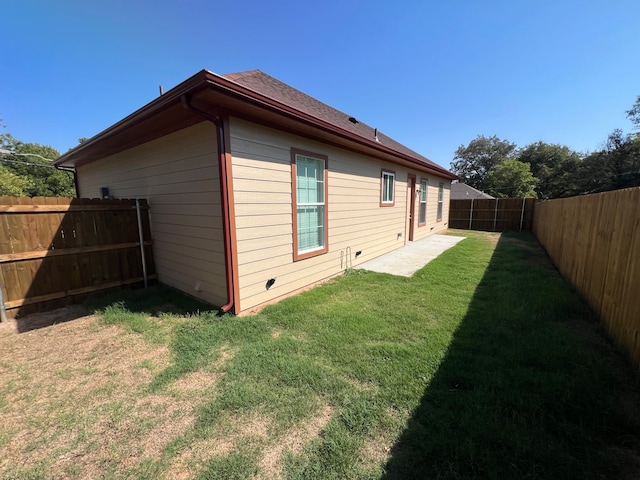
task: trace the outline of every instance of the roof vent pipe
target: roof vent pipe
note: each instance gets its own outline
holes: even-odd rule
[[[161,97],[164,93],[164,89],[162,85],[159,85],[159,94]]]
[[[377,128],[375,128],[374,131],[374,138],[376,142],[380,142],[379,141],[377,134]]]

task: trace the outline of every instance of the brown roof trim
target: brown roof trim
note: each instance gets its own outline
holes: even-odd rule
[[[60,156],[54,163],[56,167],[82,154],[83,151],[88,150],[104,139],[112,135],[125,130],[134,125],[153,115],[159,110],[172,104],[177,102],[181,102],[181,96],[186,93],[190,93],[206,86],[206,70],[202,70],[152,101],[96,135],[85,142],[77,146]]]
[[[90,162],[85,156],[91,156],[92,149],[110,136],[124,132],[131,127],[151,117],[159,111],[180,102],[182,95],[194,93],[208,88],[249,104],[254,105],[313,127],[322,131],[365,147],[369,150],[379,151],[384,157],[392,157],[392,163],[409,164],[422,171],[428,172],[447,179],[458,179],[456,175],[434,163],[420,159],[381,144],[373,139],[368,139],[294,108],[242,85],[230,79],[207,70],[202,70],[130,115],[59,157],[55,162],[55,166],[66,165],[72,166]],[[393,162],[393,158],[398,158],[399,162]]]
[[[399,157],[422,168],[426,168],[432,172],[450,179],[458,179],[456,175],[441,167],[436,164],[430,164],[380,144],[373,139],[369,140],[359,135],[354,134],[337,126],[319,119],[268,97],[215,73],[207,71],[208,79],[213,86],[223,89],[227,92],[240,96],[289,117],[319,128],[327,132],[380,151],[386,154]]]

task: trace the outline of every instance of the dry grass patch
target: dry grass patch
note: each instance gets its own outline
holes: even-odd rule
[[[177,479],[190,478],[200,471],[210,458],[225,456],[233,452],[240,443],[247,443],[262,444],[267,441],[269,428],[271,423],[269,419],[261,415],[253,414],[244,417],[232,415],[224,419],[220,419],[219,425],[214,426],[215,434],[209,438],[193,440],[177,455],[168,471],[167,478]]]
[[[363,460],[363,465],[384,465],[388,460],[391,454],[391,449],[394,443],[394,438],[377,437],[367,439],[365,443],[360,450],[360,456]]]
[[[227,363],[235,356],[236,351],[229,348],[227,344],[220,348],[220,355],[218,359],[210,364],[206,370],[197,370],[186,374],[175,381],[171,384],[170,391],[180,397],[196,397],[202,400],[204,391],[210,391],[216,386],[220,379],[224,376]]]
[[[333,414],[333,408],[328,405],[324,405],[317,414],[308,419],[287,432],[273,444],[265,448],[262,453],[262,457],[259,464],[265,478],[274,479],[283,478],[284,455],[288,452],[295,454],[301,453],[304,446],[318,437],[330,420]]]
[[[4,325],[0,342],[1,360],[0,367],[0,414],[3,420],[0,430],[0,477],[44,474],[52,478],[94,478],[99,476],[125,475],[146,459],[161,459],[163,447],[188,429],[195,419],[194,402],[178,399],[171,395],[151,395],[145,389],[156,372],[171,364],[171,356],[168,347],[151,345],[139,335],[127,332],[117,325],[103,325],[96,316],[86,316],[70,322],[51,325],[19,334],[14,327]],[[211,373],[205,378],[188,378],[182,386],[192,388],[211,382]]]
[[[217,373],[199,370],[189,373],[175,381],[171,386],[171,390],[179,394],[177,396],[190,396],[191,394],[198,393],[211,388],[216,384],[224,373]]]

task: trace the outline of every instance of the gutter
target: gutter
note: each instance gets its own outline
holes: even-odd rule
[[[252,103],[256,104],[302,123],[318,128],[347,140],[369,147],[391,156],[399,158],[420,168],[428,170],[433,174],[454,180],[459,177],[427,159],[430,163],[426,163],[405,153],[397,151],[390,147],[381,144],[373,140],[369,140],[357,134],[348,131],[338,126],[312,116],[262,94],[208,70],[204,70],[208,82],[211,87],[216,87],[220,90]]]
[[[242,102],[265,109],[337,137],[371,149],[402,161],[417,168],[422,171],[453,180],[458,177],[442,167],[425,158],[427,162],[403,152],[399,152],[374,140],[370,140],[331,123],[316,118],[208,70],[202,70],[135,112],[90,139],[64,154],[55,161],[55,166],[68,162],[75,162],[77,158],[81,156],[85,150],[90,150],[105,138],[125,131],[130,127],[152,116],[158,111],[169,106],[175,101],[179,101],[186,95],[192,95],[198,91],[207,88]],[[382,158],[394,164],[399,162]]]
[[[226,161],[226,150],[224,140],[224,129],[222,119],[207,112],[198,109],[190,104],[190,96],[186,93],[181,95],[181,101],[184,107],[214,124],[216,128],[216,139],[219,158],[218,160],[219,166],[223,223],[223,232],[225,263],[227,294],[227,303],[219,308],[225,313],[232,309],[235,303],[234,292],[234,283],[231,252],[231,228],[229,204],[229,199],[228,176]]]
[[[81,155],[84,150],[90,149],[95,145],[110,135],[126,130],[131,126],[152,116],[159,110],[170,105],[175,101],[180,99],[185,92],[191,92],[195,91],[206,84],[205,70],[202,70],[146,105],[137,110],[115,124],[109,127],[88,140],[78,145],[60,156],[54,163],[56,167],[71,157]]]
[[[73,174],[74,189],[75,189],[76,198],[80,198],[78,181],[77,172],[75,168],[71,167],[66,167],[54,165],[54,168],[61,171],[69,172]]]

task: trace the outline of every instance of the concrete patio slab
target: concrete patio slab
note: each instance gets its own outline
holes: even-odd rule
[[[447,250],[452,247],[466,237],[435,234],[418,241],[410,242],[400,248],[376,258],[363,263],[354,268],[369,270],[377,272],[410,277],[418,270]]]

